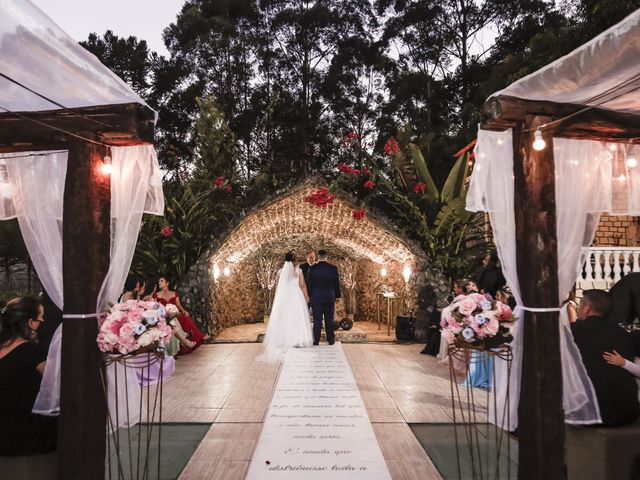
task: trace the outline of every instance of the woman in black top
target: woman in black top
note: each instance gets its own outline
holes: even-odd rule
[[[45,365],[46,353],[35,342],[40,325],[43,321],[43,307],[34,299],[27,297],[21,297],[9,301],[5,308],[1,309],[0,320],[0,456],[10,456],[44,453],[56,450],[57,418],[33,414],[31,411],[38,393]]]

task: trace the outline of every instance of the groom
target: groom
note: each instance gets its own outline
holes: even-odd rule
[[[337,267],[327,262],[327,252],[321,249],[318,253],[318,262],[310,267],[306,277],[307,290],[311,301],[314,322],[313,331],[313,344],[318,345],[320,339],[323,318],[324,322],[327,340],[330,346],[334,344],[334,309],[336,301],[341,297],[339,276]]]

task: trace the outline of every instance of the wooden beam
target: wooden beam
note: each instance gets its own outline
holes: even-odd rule
[[[518,280],[524,305],[531,307],[556,307],[558,302],[556,216],[553,141],[550,132],[543,132],[543,137],[547,144],[545,150],[537,151],[532,148],[533,132],[521,130],[533,130],[540,125],[550,121],[549,117],[526,117],[525,123],[516,127],[513,132],[515,213]],[[523,350],[520,400],[518,413],[519,461],[519,479],[551,480],[564,478],[564,424],[558,312],[532,312],[526,311],[523,319]]]
[[[524,123],[527,116],[535,115],[549,117],[550,122],[576,113],[576,115],[550,127],[554,137],[597,140],[602,141],[640,143],[640,115],[618,112],[601,108],[592,108],[577,114],[586,107],[584,105],[568,104],[540,101],[525,100],[508,96],[496,96],[486,101],[482,108],[481,114],[482,128],[489,130],[502,130],[513,128],[517,125]]]
[[[69,147],[68,164],[64,195],[63,224],[63,264],[64,314],[86,314],[95,313],[97,296],[109,266],[110,232],[110,178],[100,172],[106,148],[78,141],[71,141]],[[59,435],[58,478],[66,480],[82,480],[92,478],[104,478],[105,460],[105,433],[106,413],[105,398],[100,375],[102,364],[96,341],[98,331],[97,318],[76,319],[64,318],[63,323],[61,393],[61,409]],[[89,136],[91,132],[83,132],[83,136]]]
[[[33,112],[0,113],[0,153],[43,150],[67,149],[74,137],[64,132],[68,132],[78,135],[82,133],[89,134],[91,138],[108,145],[117,146],[124,146],[153,143],[155,113],[150,108],[137,103],[86,107]]]

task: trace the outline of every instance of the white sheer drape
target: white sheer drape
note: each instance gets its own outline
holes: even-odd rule
[[[62,309],[63,298],[62,285],[62,220],[64,185],[67,165],[67,152],[44,152],[28,154],[6,154],[1,157],[6,164],[8,187],[3,187],[10,195],[12,207],[5,210],[6,217],[0,217],[0,220],[17,217],[22,235],[38,277],[55,305]]]
[[[636,172],[626,167],[625,160],[630,152],[628,148],[611,146],[600,142],[554,139],[554,153],[556,172],[556,192],[559,290],[558,305],[567,297],[578,276],[581,247],[591,243],[598,221],[600,211],[625,211],[631,213],[640,196],[640,191],[631,190],[631,181],[636,178]],[[513,179],[513,148],[511,131],[495,132],[480,130],[476,147],[476,163],[467,200],[467,209],[471,211],[485,211],[489,213],[495,242],[506,279],[520,307],[522,303],[517,276]],[[563,403],[566,422],[579,424],[600,423],[600,417],[594,390],[581,360],[580,354],[571,335],[566,312],[562,311],[559,321],[563,375]],[[509,422],[499,416],[491,421],[511,430],[517,427],[517,411],[519,400],[522,363],[522,332],[524,312],[519,306],[514,313],[522,320],[516,323],[512,345],[514,357],[510,379],[510,401]],[[496,387],[499,400],[498,412],[505,412],[507,370],[505,362],[496,361]]]
[[[135,147],[112,148],[111,201],[111,230],[110,265],[97,301],[97,312],[103,311],[109,303],[114,304],[120,295],[133,258],[143,213],[162,215],[164,211],[164,198],[162,194],[161,175],[155,149],[151,146],[133,146]]]
[[[45,289],[58,307],[63,309],[62,244],[62,220],[64,187],[67,163],[67,152],[24,153],[0,157],[6,166],[7,174],[2,191],[6,193],[0,219],[17,217],[23,237],[36,271]],[[101,311],[110,303],[114,303],[120,294],[132,260],[143,213],[162,215],[164,210],[164,198],[162,192],[161,174],[156,154],[152,145],[112,148],[111,203],[111,223],[110,266],[97,301],[97,312]],[[59,412],[61,328],[58,328],[52,340],[40,392],[34,409],[36,413],[54,415]]]
[[[512,142],[512,133],[510,129],[503,132],[492,132],[487,136],[483,130],[479,132],[475,150],[476,161],[467,198],[467,211],[486,211],[489,215],[494,240],[504,275],[518,305],[522,304],[517,273],[516,255]],[[496,376],[493,387],[496,391],[498,402],[497,410],[489,409],[490,421],[503,428],[512,432],[517,426],[518,401],[520,396],[520,379],[522,359],[522,326],[523,310],[517,306],[513,314],[521,321],[515,322],[512,332],[514,338],[511,344],[513,353],[511,371],[509,376],[507,362],[496,358],[495,363]],[[508,390],[510,399],[508,411],[506,402]],[[511,158],[511,162],[506,162],[504,158]]]

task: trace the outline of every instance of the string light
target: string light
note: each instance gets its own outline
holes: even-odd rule
[[[393,233],[367,218],[356,223],[352,216],[353,207],[338,197],[333,204],[323,208],[318,208],[305,202],[304,198],[317,190],[318,186],[313,185],[303,187],[247,216],[236,229],[229,234],[219,249],[212,255],[211,264],[229,264],[238,263],[254,254],[266,245],[293,240],[316,244],[320,242],[330,249],[332,245],[349,256],[360,258],[366,258],[379,264],[390,262],[411,263],[415,260],[415,256],[402,240]]]
[[[532,147],[533,145],[534,150],[540,151],[544,149],[546,147],[546,143],[542,137],[542,132],[538,129],[537,129],[534,134],[534,141]]]
[[[225,266],[223,270],[224,277],[225,276],[229,276],[231,272],[230,268],[227,266]]]
[[[410,266],[406,264],[403,270],[403,276],[406,283],[408,283],[411,277],[412,270]]]
[[[620,182],[624,182],[626,180],[626,176],[624,174],[620,174],[616,179]]]
[[[383,268],[380,269],[380,274],[382,277],[386,277],[387,275],[387,269],[383,267]]]
[[[220,276],[220,269],[218,265],[216,264],[215,263],[213,269],[213,273],[214,283],[215,281],[216,283]]]
[[[626,162],[626,166],[629,168],[635,168],[638,164],[638,162],[634,155],[630,155],[632,156],[627,157]]]

